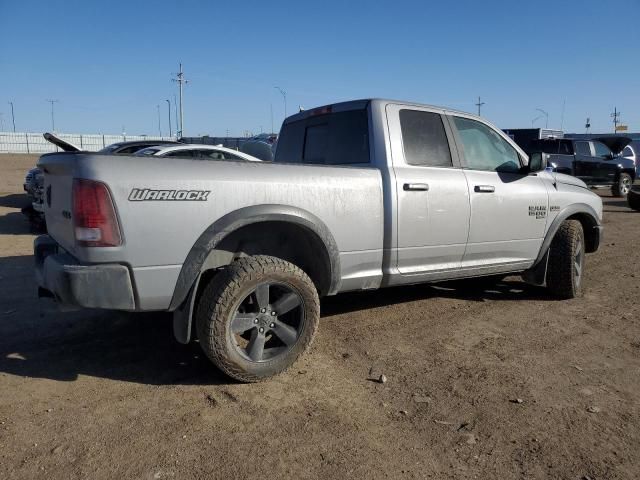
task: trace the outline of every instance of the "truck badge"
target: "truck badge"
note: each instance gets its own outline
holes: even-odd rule
[[[537,219],[541,219],[546,217],[547,211],[547,207],[543,205],[530,205],[529,208],[529,216],[533,216]]]
[[[128,199],[130,201],[207,201],[211,191],[207,190],[166,190],[144,189],[134,188],[130,193]]]

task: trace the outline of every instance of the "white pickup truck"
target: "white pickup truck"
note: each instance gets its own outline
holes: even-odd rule
[[[221,370],[241,381],[258,381],[285,370],[310,345],[319,323],[321,295],[470,277],[522,274],[526,281],[547,286],[551,294],[568,299],[579,294],[583,280],[585,252],[596,252],[601,241],[602,201],[577,178],[545,171],[545,154],[529,157],[499,129],[475,116],[442,108],[373,98],[336,104],[301,112],[284,120],[274,162],[206,161],[190,159],[110,156],[93,153],[62,153],[43,155],[38,164],[45,173],[45,211],[49,234],[35,240],[36,271],[41,293],[66,304],[90,308],[173,312],[176,339],[188,343],[194,329],[205,353]]]

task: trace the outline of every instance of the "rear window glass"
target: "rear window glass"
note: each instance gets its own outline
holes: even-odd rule
[[[282,163],[298,163],[335,165],[364,164],[369,162],[368,116],[367,111],[363,109],[314,116],[284,125],[278,140],[275,161]]]
[[[452,167],[452,160],[448,143],[441,116],[436,113],[412,110],[400,110],[400,119],[405,157],[406,161],[409,165],[441,167]]]

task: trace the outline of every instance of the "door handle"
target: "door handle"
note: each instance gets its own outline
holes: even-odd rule
[[[474,191],[480,193],[491,193],[495,192],[495,187],[491,185],[477,185],[474,187]]]
[[[429,189],[429,185],[425,183],[405,183],[402,188],[406,191],[428,191]]]

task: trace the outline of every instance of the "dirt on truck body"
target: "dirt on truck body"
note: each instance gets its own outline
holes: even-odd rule
[[[135,315],[93,310],[60,312],[53,302],[38,301],[33,271],[32,244],[35,236],[20,209],[23,205],[22,179],[36,159],[32,156],[0,155],[0,410],[0,479],[66,478],[251,478],[267,475],[277,478],[507,478],[633,479],[640,473],[640,384],[639,263],[640,214],[603,192],[605,239],[598,252],[588,256],[582,298],[556,301],[543,290],[510,277],[489,287],[461,282],[393,288],[372,292],[350,293],[322,300],[319,335],[308,354],[287,373],[262,384],[240,385],[213,369],[197,344],[182,345],[173,341],[171,317],[153,313]]]

